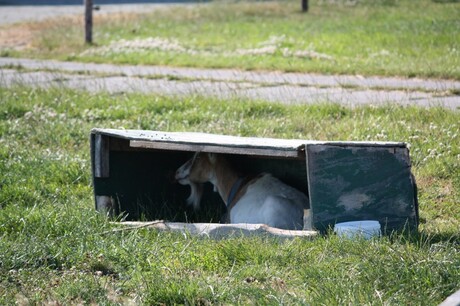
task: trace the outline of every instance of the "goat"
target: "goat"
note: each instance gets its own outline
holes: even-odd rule
[[[191,185],[191,193],[187,201],[195,209],[199,209],[202,193],[202,184],[208,182],[212,183],[215,191],[217,191],[227,207],[228,223],[248,223],[255,224],[262,223],[277,228],[294,230],[311,229],[308,219],[304,221],[304,205],[308,206],[308,197],[297,189],[285,184],[270,174],[264,173],[252,178],[241,178],[222,154],[196,152],[193,157],[177,169],[175,178],[181,185]]]

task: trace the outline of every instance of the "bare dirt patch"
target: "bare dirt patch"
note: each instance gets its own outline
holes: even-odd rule
[[[48,19],[43,21],[29,22],[21,23],[2,27],[0,31],[0,50],[22,50],[35,48],[37,39],[44,34],[49,33],[54,29],[70,24],[80,24],[83,28],[83,22],[79,20],[80,16],[63,17]]]
[[[57,37],[57,40],[61,39],[62,34],[59,30],[71,28],[81,31],[82,43],[84,30],[83,16],[78,15],[75,16],[70,16],[51,18],[40,21],[33,21],[4,26],[0,27],[0,51],[5,50],[20,50],[35,49],[43,47],[39,41],[40,38],[47,37],[48,42],[53,36]],[[98,25],[109,21],[112,22],[119,20],[128,20],[132,18],[136,18],[139,14],[131,13],[112,13],[99,16],[94,16],[93,22],[95,27]],[[69,43],[69,42],[62,44],[63,46]]]
[[[34,30],[27,24],[17,25],[12,27],[6,28],[1,29],[0,34],[0,50],[6,49],[15,50],[21,50],[30,47],[30,44],[34,36]]]

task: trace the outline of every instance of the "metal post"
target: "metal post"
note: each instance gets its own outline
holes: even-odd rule
[[[92,16],[93,4],[93,0],[84,0],[85,8],[85,41],[87,44],[91,44],[93,42],[92,37],[92,29],[93,23]]]

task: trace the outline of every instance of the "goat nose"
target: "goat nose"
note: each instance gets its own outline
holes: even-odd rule
[[[175,173],[174,177],[177,181],[178,180],[184,177],[185,175],[184,176],[184,171],[183,171],[180,169],[178,169]]]

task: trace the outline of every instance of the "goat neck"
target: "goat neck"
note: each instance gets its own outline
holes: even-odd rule
[[[213,172],[213,177],[211,178],[211,182],[214,186],[222,199],[228,206],[227,200],[232,187],[239,178],[238,172],[234,171],[228,162],[224,157],[219,157],[214,166]]]

